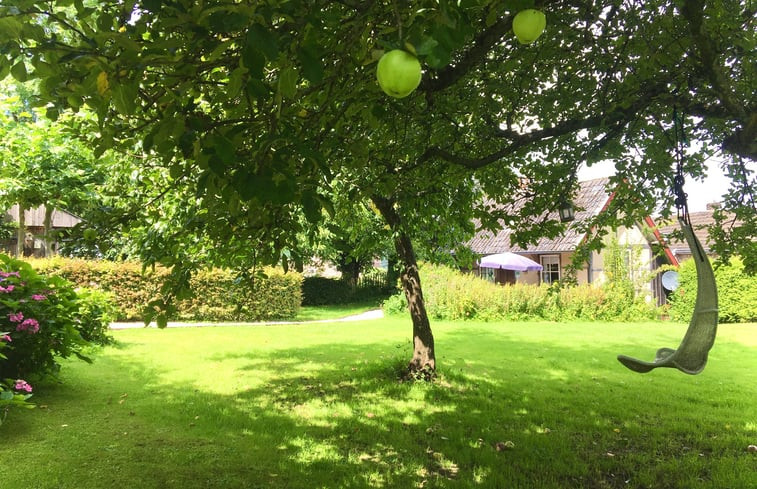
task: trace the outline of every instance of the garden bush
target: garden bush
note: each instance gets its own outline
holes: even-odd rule
[[[317,276],[312,276],[303,278],[302,291],[302,305],[307,306],[313,306],[337,304],[342,304],[350,302],[352,293],[352,287],[346,281],[336,278],[329,278]]]
[[[212,269],[199,271],[190,280],[192,289],[195,293],[191,298],[177,302],[178,319],[191,320],[238,321],[251,321],[294,318],[298,314],[302,299],[302,275],[291,272],[285,273],[275,269],[265,269],[265,277],[257,277],[249,282],[238,277],[231,270]]]
[[[117,320],[141,320],[145,306],[150,302],[160,297],[160,285],[169,273],[164,269],[158,266],[154,270],[148,269],[143,272],[141,265],[135,262],[113,262],[102,260],[90,260],[56,257],[49,259],[39,259],[30,261],[33,267],[42,273],[62,277],[78,286],[107,292],[111,294],[115,300],[117,311]]]
[[[27,401],[32,395],[32,386],[22,379],[0,379],[0,425],[2,425],[6,418],[8,412],[11,407],[34,407]],[[12,339],[7,332],[0,332],[0,365],[7,357],[3,354],[3,350],[8,347]]]
[[[265,269],[265,277],[248,280],[239,279],[232,271],[215,268],[196,272],[189,282],[195,296],[177,302],[174,318],[183,320],[250,321],[272,319],[289,319],[297,316],[302,298],[302,275],[292,272],[286,273],[273,269]],[[162,267],[144,269],[138,262],[115,262],[99,260],[57,258],[32,261],[34,267],[49,274],[63,277],[78,285],[110,293],[114,297],[116,305],[116,321],[142,320],[147,305],[161,299],[160,285],[168,276],[168,270]]]
[[[475,275],[462,273],[451,268],[426,264],[422,264],[420,270],[427,311],[431,319],[456,320],[474,319],[486,321],[544,319],[557,321],[568,320],[630,321],[656,318],[656,308],[627,290],[610,286],[600,287],[590,285],[554,287],[543,285],[517,284],[502,286],[483,280]],[[401,290],[384,302],[384,310],[388,315],[407,312],[407,302]]]
[[[388,297],[394,288],[387,283],[386,271],[374,268],[361,274],[356,287],[351,286],[347,281],[337,278],[330,278],[314,276],[304,278],[302,288],[302,306],[334,305]]]
[[[727,264],[721,264],[714,269],[718,292],[719,323],[757,322],[757,276],[750,276],[744,273],[743,262],[738,258],[734,258]],[[692,258],[682,262],[679,271],[679,287],[670,295],[670,315],[672,319],[679,321],[687,321],[691,318],[696,300],[697,286],[697,276],[695,264]]]
[[[67,281],[60,277],[39,275],[28,263],[0,254],[0,331],[4,332],[5,346],[0,364],[0,379],[13,378],[37,378],[58,372],[60,359],[74,355],[84,359],[83,352],[90,343],[85,336],[102,340],[110,318],[100,314],[109,308],[103,297],[89,295],[82,298]]]

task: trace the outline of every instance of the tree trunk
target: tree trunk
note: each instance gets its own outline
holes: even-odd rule
[[[342,273],[342,277],[353,289],[357,287],[359,279],[361,264],[358,260],[344,254],[342,254],[339,259],[338,269]]]
[[[394,233],[394,245],[401,265],[400,279],[406,296],[413,325],[413,357],[408,367],[411,374],[421,373],[426,378],[431,378],[436,370],[434,340],[423,297],[417,261],[412,243],[409,237],[401,228],[401,218],[394,208],[394,202],[389,199],[374,196],[372,200]]]
[[[24,246],[26,226],[25,219],[25,209],[23,203],[19,202],[18,205],[18,221],[17,236],[16,257],[20,259],[24,256]]]
[[[53,254],[52,246],[53,242],[52,235],[52,214],[55,208],[45,205],[44,230],[44,243],[45,247],[44,252],[44,257],[51,257]]]

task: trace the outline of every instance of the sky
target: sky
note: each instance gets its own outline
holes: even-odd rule
[[[729,180],[718,166],[718,160],[711,158],[708,162],[708,166],[706,177],[703,181],[698,181],[690,178],[685,181],[684,188],[688,196],[688,204],[690,212],[705,211],[708,203],[719,202],[722,200],[721,196],[727,191],[729,184]],[[579,180],[585,180],[609,176],[615,173],[614,165],[612,161],[604,161],[596,164],[589,168],[583,166],[579,172]]]

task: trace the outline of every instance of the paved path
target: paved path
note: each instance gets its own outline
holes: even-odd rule
[[[310,321],[275,321],[253,322],[177,322],[169,321],[167,326],[168,328],[187,327],[252,326],[279,325],[304,324],[313,324],[339,322],[362,321],[383,318],[383,311],[379,309],[337,319],[318,320]],[[133,329],[149,327],[152,328],[158,328],[154,322],[147,326],[142,322],[114,322],[110,324],[110,329],[116,330],[125,329]]]

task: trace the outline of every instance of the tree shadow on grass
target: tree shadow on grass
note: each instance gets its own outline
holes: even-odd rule
[[[670,410],[697,396],[698,382],[688,382],[677,392],[670,392],[675,380],[667,373],[655,378],[628,374],[614,362],[614,347],[568,348],[513,337],[480,333],[477,338],[462,329],[439,335],[442,350],[440,378],[432,384],[399,382],[407,354],[406,345],[322,343],[316,346],[243,353],[213,354],[195,366],[200,382],[167,380],[159,367],[141,358],[106,354],[92,367],[77,368],[50,395],[56,420],[65,419],[67,411],[87,409],[96,429],[77,425],[76,451],[48,461],[52,473],[68,474],[53,486],[40,483],[37,487],[243,488],[490,487],[653,487],[664,471],[686,471],[688,475],[677,474],[668,487],[685,487],[698,477],[712,477],[711,466],[691,452],[700,449],[735,458],[724,443],[696,435],[721,431],[726,419],[732,422],[740,406],[728,406],[728,393],[702,410],[689,414]],[[237,382],[232,395],[205,380],[219,371],[218,384]],[[669,437],[647,436],[649,430],[662,427]],[[470,340],[485,345],[471,351]],[[648,465],[661,459],[660,470]],[[120,352],[128,351],[129,343],[123,343]]]

